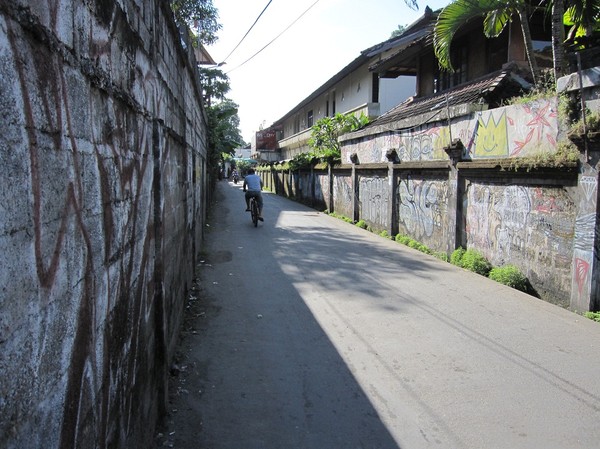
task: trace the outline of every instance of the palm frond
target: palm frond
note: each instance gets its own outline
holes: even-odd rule
[[[485,15],[488,11],[480,6],[482,2],[474,0],[456,0],[445,7],[440,13],[437,19],[434,31],[433,41],[434,51],[439,63],[440,67],[453,72],[450,55],[451,42],[455,34],[464,24],[473,19]]]
[[[501,10],[496,10],[489,12],[486,16],[484,20],[484,32],[485,36],[489,38],[493,38],[498,37],[508,23],[509,23],[514,12],[512,8],[511,9]]]

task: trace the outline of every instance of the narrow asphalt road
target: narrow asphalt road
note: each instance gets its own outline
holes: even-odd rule
[[[241,185],[221,181],[208,225],[206,258],[199,263],[199,291],[192,297],[171,389],[172,393],[168,422],[158,445],[186,449],[410,449],[433,448],[474,449],[591,449],[600,447],[600,324],[577,315],[275,195],[265,194],[265,222],[254,228],[244,207]]]

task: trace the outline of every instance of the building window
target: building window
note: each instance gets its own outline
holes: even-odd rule
[[[468,49],[467,45],[461,45],[451,51],[451,59],[454,70],[453,74],[447,71],[440,72],[439,76],[439,90],[442,91],[446,90],[467,82],[468,68]]]
[[[332,95],[332,112],[331,116],[335,116],[336,112],[336,92],[334,91]]]
[[[309,110],[307,114],[307,128],[311,128],[313,125],[313,110]]]
[[[379,76],[377,73],[373,73],[372,78],[372,102],[374,103],[378,103],[379,101]]]

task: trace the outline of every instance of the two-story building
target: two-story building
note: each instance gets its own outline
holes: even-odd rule
[[[486,97],[497,103],[506,97],[514,95],[527,84],[521,81],[528,79],[528,66],[522,32],[517,19],[507,26],[505,31],[496,39],[487,39],[483,34],[482,20],[475,20],[465,25],[456,36],[452,46],[453,73],[440,71],[432,46],[433,29],[439,12],[426,7],[424,14],[400,35],[362,51],[358,57],[268,128],[258,132],[252,149],[253,157],[265,161],[286,160],[309,150],[308,143],[312,125],[321,118],[341,113],[363,114],[373,120],[391,111],[401,112],[403,107],[413,103],[476,81],[471,88],[452,99],[451,103],[458,104],[475,92],[475,102],[487,102]],[[552,67],[549,18],[540,11],[530,16],[530,26],[539,67]],[[510,67],[510,72],[519,76],[497,78],[501,70]],[[497,89],[496,81],[507,84],[504,89]],[[412,113],[415,105],[405,111]]]
[[[265,161],[287,160],[298,154],[309,150],[308,143],[312,127],[319,119],[339,113],[359,115],[363,114],[371,119],[378,117],[406,99],[415,94],[415,73],[406,73],[400,76],[395,73],[391,76],[372,70],[371,66],[385,60],[416,39],[426,36],[431,30],[422,24],[429,23],[433,13],[426,7],[425,15],[407,28],[401,37],[394,37],[362,51],[358,57],[351,62],[282,117],[267,128],[257,132],[253,147],[253,157]]]

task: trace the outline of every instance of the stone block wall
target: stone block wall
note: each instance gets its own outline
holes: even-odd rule
[[[167,3],[160,0],[0,0],[0,163],[3,169],[0,181],[0,288],[0,446],[8,448],[151,447],[154,425],[166,404],[167,365],[173,350],[188,290],[193,280],[196,254],[200,251],[206,199],[206,127],[194,61],[173,20]]]

